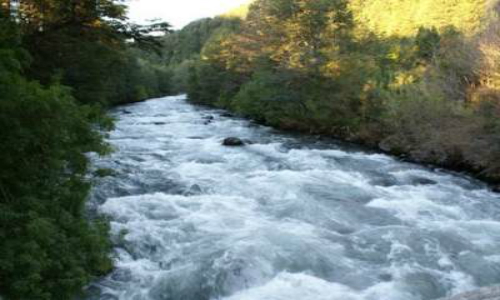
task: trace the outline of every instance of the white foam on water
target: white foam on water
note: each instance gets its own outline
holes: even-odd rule
[[[226,300],[252,300],[256,299],[277,300],[299,299],[304,300],[335,300],[333,299],[352,300],[385,299],[389,300],[400,299],[419,299],[414,296],[398,289],[393,283],[380,283],[370,288],[363,291],[358,291],[341,284],[329,282],[319,278],[303,273],[297,273],[293,274],[285,272],[281,273],[264,285],[243,291],[223,299]]]
[[[159,300],[279,300],[283,299],[318,300],[430,300],[494,283],[500,276],[500,197],[488,191],[484,186],[467,178],[398,161],[386,155],[349,150],[338,144],[324,145],[276,132],[267,127],[256,126],[245,120],[221,116],[221,111],[191,106],[181,97],[167,97],[120,108],[114,113],[120,118],[109,139],[117,151],[108,158],[95,158],[95,165],[114,168],[120,175],[104,180],[95,190],[95,203],[101,213],[110,217],[115,250],[116,271],[94,284],[101,292],[88,299]],[[245,147],[222,147],[221,142],[226,137],[237,137],[253,142]]]

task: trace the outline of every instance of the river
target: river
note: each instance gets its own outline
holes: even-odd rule
[[[228,115],[221,111],[191,105],[181,96],[152,100],[115,109],[112,114],[119,119],[108,140],[117,149],[111,156],[95,160],[96,167],[114,169],[118,175],[103,179],[94,189],[90,205],[111,219],[116,267],[114,272],[91,286],[89,300],[426,300],[447,296],[500,282],[500,196],[489,191],[485,185],[466,176],[419,166],[338,142],[285,133]],[[235,136],[253,142],[243,147],[225,147],[220,144],[224,138]]]

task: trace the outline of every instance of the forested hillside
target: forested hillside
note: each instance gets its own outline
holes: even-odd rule
[[[208,18],[195,21],[189,24],[182,29],[165,36],[163,40],[162,57],[162,65],[167,67],[172,77],[171,79],[173,91],[175,93],[185,92],[187,88],[188,73],[190,68],[192,68],[196,62],[200,60],[200,55],[203,48],[210,40],[215,38],[220,35],[224,35],[238,30],[241,22],[240,17],[230,16],[224,17]]]
[[[128,23],[125,17],[127,8],[115,0],[83,1],[13,1],[1,0],[0,5],[0,126],[0,260],[0,298],[7,299],[73,299],[91,279],[106,274],[112,267],[106,222],[99,220],[89,221],[84,209],[91,181],[95,179],[88,175],[89,163],[87,153],[94,152],[103,155],[112,150],[103,140],[106,131],[112,127],[112,120],[106,116],[104,109],[115,104],[140,100],[169,92],[165,68],[155,64],[156,55],[152,51],[160,46],[158,38],[149,36],[148,32],[168,30],[168,24],[157,24],[145,27]]]
[[[456,0],[384,0],[373,0],[369,1],[359,0],[351,0],[349,5],[353,13],[354,18],[357,24],[364,29],[375,33],[380,36],[413,36],[421,26],[428,28],[434,27],[440,30],[450,26],[465,34],[470,35],[477,33],[481,28],[488,17],[488,9],[490,9],[493,1],[487,0],[466,1]]]
[[[191,69],[188,90],[190,99],[194,102],[226,108],[264,123],[283,128],[333,136],[366,144],[417,161],[436,164],[461,170],[465,169],[493,182],[500,183],[500,85],[498,81],[500,44],[498,11],[500,7],[496,1],[456,0],[428,1],[336,0],[332,1],[270,0],[257,0],[251,4],[245,20],[229,34],[215,35],[203,46],[201,57]]]

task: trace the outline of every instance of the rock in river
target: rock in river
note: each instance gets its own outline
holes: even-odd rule
[[[246,143],[242,140],[238,138],[234,137],[228,137],[230,138],[226,138],[223,142],[223,145],[226,146],[233,146],[231,147],[240,146],[244,146],[245,144]]]

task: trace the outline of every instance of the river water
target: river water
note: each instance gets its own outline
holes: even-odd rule
[[[110,217],[115,248],[116,271],[91,286],[89,300],[216,300],[424,300],[437,298],[500,282],[500,196],[488,191],[486,186],[467,177],[402,162],[385,155],[368,152],[342,143],[283,133],[226,115],[221,111],[192,106],[181,96],[152,100],[116,109],[117,127],[108,138],[117,151],[112,155],[95,161],[96,167],[112,168],[118,175],[104,179],[95,189],[91,203],[101,213]],[[237,148],[223,147],[220,142],[230,135],[249,140],[253,144]]]

